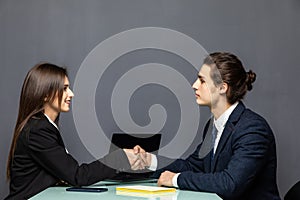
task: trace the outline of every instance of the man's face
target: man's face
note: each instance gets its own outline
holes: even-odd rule
[[[195,91],[196,101],[199,105],[209,106],[211,108],[218,100],[219,95],[217,87],[215,86],[213,81],[210,75],[211,67],[207,66],[209,65],[204,64],[201,68],[198,74],[198,78],[197,79],[192,86]]]

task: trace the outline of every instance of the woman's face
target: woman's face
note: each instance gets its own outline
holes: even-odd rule
[[[211,108],[214,103],[218,100],[218,90],[216,86],[214,84],[212,79],[210,75],[210,71],[211,69],[208,65],[204,64],[201,68],[198,74],[198,78],[197,79],[192,86],[195,91],[196,101],[199,105],[209,106]]]
[[[48,102],[45,104],[45,108],[44,111],[47,116],[51,116],[55,115],[57,116],[59,112],[67,112],[70,110],[70,106],[71,100],[72,99],[74,95],[72,91],[69,86],[69,81],[67,77],[65,77],[64,82],[64,87],[62,99],[61,103],[59,106],[58,96],[59,95],[57,95],[52,103]]]

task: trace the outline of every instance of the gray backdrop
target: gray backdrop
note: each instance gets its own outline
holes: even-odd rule
[[[80,162],[88,162],[108,152],[106,140],[110,138],[112,132],[126,131],[141,132],[163,132],[161,148],[168,146],[163,153],[170,153],[176,144],[182,152],[177,156],[186,157],[200,140],[203,126],[210,114],[206,108],[198,108],[194,101],[193,91],[189,86],[196,78],[196,72],[201,64],[202,56],[198,46],[193,50],[192,45],[199,44],[208,52],[219,51],[230,51],[239,56],[247,69],[253,69],[258,75],[252,91],[247,96],[245,102],[248,106],[265,117],[271,125],[277,139],[278,161],[278,183],[281,196],[300,178],[298,152],[300,137],[297,130],[299,108],[298,104],[299,92],[298,84],[299,74],[300,14],[300,0],[232,1],[217,0],[208,1],[158,0],[153,1],[145,0],[47,0],[0,0],[0,89],[1,93],[0,132],[2,136],[0,142],[0,199],[8,193],[8,185],[5,179],[5,170],[8,152],[17,115],[19,96],[23,80],[28,70],[36,63],[46,61],[61,65],[67,66],[71,83],[74,87],[75,96],[73,107],[74,112],[61,115],[61,129],[65,143],[70,153]],[[100,58],[103,54],[96,47],[102,48],[108,56],[114,55],[122,46],[129,47],[139,41],[148,41],[150,45],[141,44],[140,48],[132,49],[119,55],[108,64],[102,63]],[[138,28],[147,32],[137,36],[137,41],[121,39],[114,44],[110,43],[116,34]],[[96,65],[94,70],[102,70],[101,77],[99,71],[93,76],[84,73],[84,67],[92,63]],[[153,27],[165,36],[161,37],[151,33],[144,27]],[[128,99],[124,99],[128,94],[123,89],[132,85],[135,87]],[[175,51],[176,48],[181,50],[190,49],[185,56]],[[177,135],[183,141],[181,145],[172,142]],[[84,110],[94,108],[92,117]],[[98,145],[94,144],[93,137],[99,137]],[[193,53],[199,54],[197,67],[193,62],[198,60]],[[120,114],[111,110],[115,108],[121,109]],[[88,56],[96,52],[94,61]],[[105,49],[102,45],[103,41],[109,42]],[[159,42],[151,47],[155,39]],[[179,34],[182,41],[175,37]],[[97,118],[97,126],[93,122]],[[119,80],[126,81],[123,85]]]

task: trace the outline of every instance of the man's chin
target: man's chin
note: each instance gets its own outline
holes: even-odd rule
[[[203,102],[204,101],[197,100],[196,103],[200,106],[207,106],[207,103]]]

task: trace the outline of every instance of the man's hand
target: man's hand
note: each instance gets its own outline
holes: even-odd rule
[[[144,168],[149,167],[151,164],[151,154],[147,152],[142,148],[138,145],[136,145],[133,149],[134,153],[139,156],[139,160],[140,159],[142,163],[141,164]]]
[[[169,171],[166,171],[162,173],[161,174],[158,180],[157,185],[160,186],[168,186],[172,187],[173,185],[172,181],[173,177],[177,174]]]
[[[133,149],[133,150],[136,155],[140,153],[145,153],[146,152],[143,148],[138,145],[136,145]]]
[[[123,149],[126,155],[131,166],[131,169],[134,170],[140,170],[145,168],[143,164],[142,163],[141,159],[139,158],[139,154],[135,153],[133,149]]]

